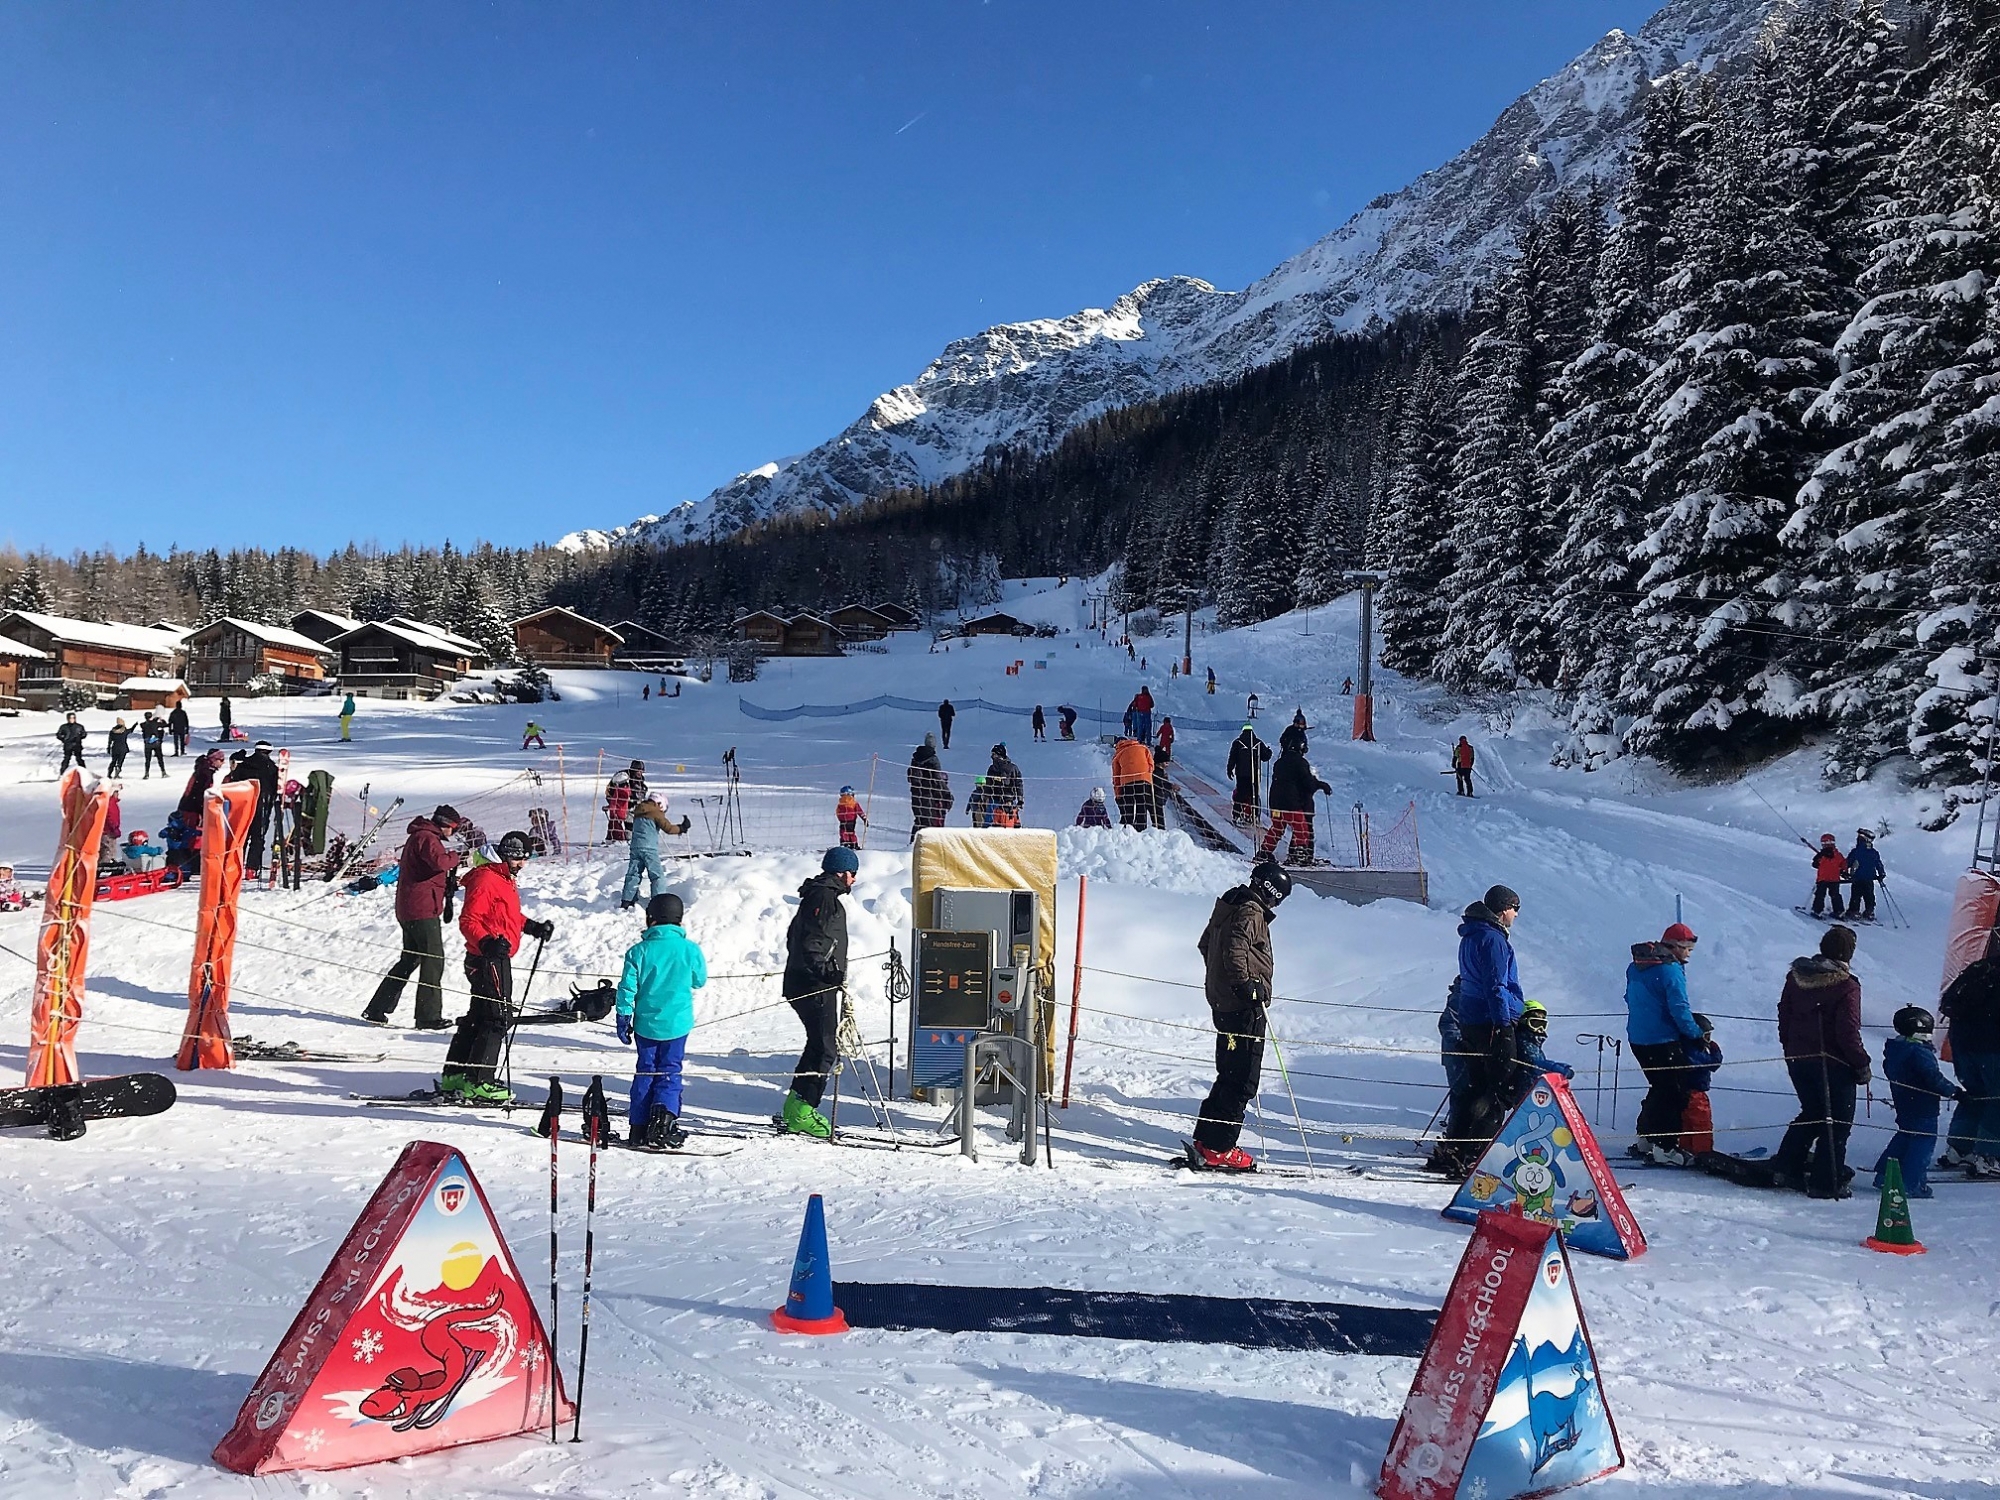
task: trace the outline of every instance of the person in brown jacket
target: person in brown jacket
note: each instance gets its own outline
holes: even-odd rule
[[[1263,1048],[1274,967],[1269,928],[1270,919],[1290,891],[1292,879],[1276,861],[1265,858],[1253,868],[1248,885],[1233,888],[1218,899],[1197,945],[1205,964],[1204,989],[1217,1031],[1215,1083],[1203,1102],[1187,1154],[1188,1165],[1202,1170],[1253,1171],[1256,1161],[1238,1146],[1245,1111],[1259,1091]]]
[[[1814,1198],[1851,1197],[1845,1151],[1855,1114],[1857,1090],[1871,1079],[1870,1059],[1860,1034],[1861,986],[1849,969],[1858,941],[1852,928],[1835,924],[1822,936],[1818,955],[1795,959],[1789,969],[1778,1008],[1779,1039],[1800,1108],[1772,1161],[1776,1186],[1803,1188]]]

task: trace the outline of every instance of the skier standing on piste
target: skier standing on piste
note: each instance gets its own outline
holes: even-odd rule
[[[512,959],[524,934],[546,943],[554,934],[553,924],[546,920],[525,920],[516,880],[532,855],[531,841],[524,832],[510,831],[497,842],[498,861],[478,866],[464,878],[459,926],[468,946],[464,971],[473,991],[466,1013],[459,1019],[439,1087],[439,1093],[463,1103],[502,1104],[510,1102],[510,1093],[495,1080],[503,1043],[513,1018]]]
[[[850,848],[836,847],[826,850],[820,874],[806,881],[799,890],[800,904],[787,930],[787,953],[781,992],[805,1028],[805,1042],[778,1120],[784,1130],[825,1139],[833,1130],[819,1109],[827,1082],[837,1064],[839,1027],[846,975],[848,939],[845,912],[840,900],[852,891],[859,869],[858,854]]]
[[[1276,910],[1291,891],[1292,879],[1275,861],[1264,857],[1253,867],[1248,883],[1225,892],[1217,901],[1197,945],[1205,964],[1204,990],[1216,1029],[1216,1082],[1202,1103],[1189,1154],[1189,1164],[1204,1170],[1254,1171],[1256,1161],[1238,1145],[1245,1111],[1258,1094],[1274,967],[1269,925]]]

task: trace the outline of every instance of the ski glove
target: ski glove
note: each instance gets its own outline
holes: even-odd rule
[[[523,933],[542,942],[552,940],[554,933],[553,921],[546,919],[535,919],[523,922]]]
[[[688,833],[691,826],[691,818],[684,815],[679,826],[679,833],[684,836]]]
[[[630,1045],[633,1041],[634,1033],[632,1017],[620,1013],[615,1019],[616,1029],[619,1041],[623,1044]]]
[[[495,965],[508,962],[511,957],[507,941],[504,937],[493,935],[481,940],[479,947],[480,956]]]
[[[1238,992],[1243,997],[1245,1009],[1266,1007],[1269,1002],[1269,995],[1261,983],[1253,981],[1238,986]]]

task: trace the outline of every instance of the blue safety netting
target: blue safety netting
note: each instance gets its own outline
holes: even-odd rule
[[[786,708],[767,708],[739,697],[739,708],[746,717],[767,721],[785,721],[805,717],[828,718],[843,717],[887,709],[935,715],[938,704],[929,701],[884,695],[847,704],[804,704]],[[1166,713],[1156,705],[1153,721],[1156,726],[1164,716],[1173,716],[1177,730],[1235,733],[1242,727],[1243,720],[1201,719]],[[1122,727],[1125,711],[1081,706],[1044,704],[1044,712],[1054,721],[1062,707],[1073,707],[1080,721]],[[981,699],[953,700],[954,709],[961,715],[970,712],[984,712],[1025,719],[1032,717],[1033,707],[1000,704]]]

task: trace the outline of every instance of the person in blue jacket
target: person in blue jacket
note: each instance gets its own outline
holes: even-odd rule
[[[1945,1078],[1933,1049],[1934,1015],[1920,1006],[1904,1006],[1891,1019],[1896,1035],[1884,1042],[1884,1075],[1890,1084],[1897,1130],[1874,1167],[1874,1186],[1882,1188],[1887,1164],[1892,1158],[1899,1162],[1906,1196],[1924,1198],[1935,1196],[1928,1182],[1928,1172],[1936,1147],[1942,1100],[1961,1098],[1965,1091]]]
[[[1432,1170],[1459,1177],[1468,1171],[1497,1132],[1514,1101],[1518,1070],[1515,1034],[1525,1001],[1509,933],[1520,907],[1520,897],[1508,887],[1495,884],[1480,901],[1466,907],[1459,930],[1459,972],[1453,1005],[1457,1015],[1464,1088],[1453,1095],[1445,1132],[1427,1165]]]
[[[1689,1047],[1704,1040],[1689,1001],[1685,968],[1698,939],[1690,927],[1678,922],[1668,927],[1659,941],[1634,944],[1627,974],[1628,1039],[1632,1055],[1650,1084],[1638,1116],[1639,1140],[1628,1149],[1634,1158],[1679,1166],[1692,1165],[1692,1158],[1678,1146],[1683,1118],[1695,1078],[1688,1062]]]
[[[1515,1045],[1519,1069],[1513,1104],[1518,1105],[1541,1075],[1553,1071],[1566,1080],[1574,1078],[1574,1069],[1571,1065],[1546,1058],[1544,1050],[1548,1028],[1548,1015],[1545,1007],[1540,1001],[1528,1000],[1523,1003],[1522,1015],[1516,1029]]]
[[[707,984],[705,956],[681,926],[685,910],[680,896],[665,892],[651,897],[646,908],[648,926],[641,939],[626,952],[615,1000],[617,1033],[621,1042],[638,1048],[628,1113],[631,1144],[649,1149],[679,1149],[687,1137],[679,1122],[683,1099],[682,1073],[687,1040],[694,1022],[693,991]]]
[[[1886,871],[1881,857],[1874,845],[1874,834],[1867,828],[1857,829],[1857,842],[1848,855],[1845,874],[1850,884],[1849,919],[1875,920],[1876,884],[1886,879]]]

